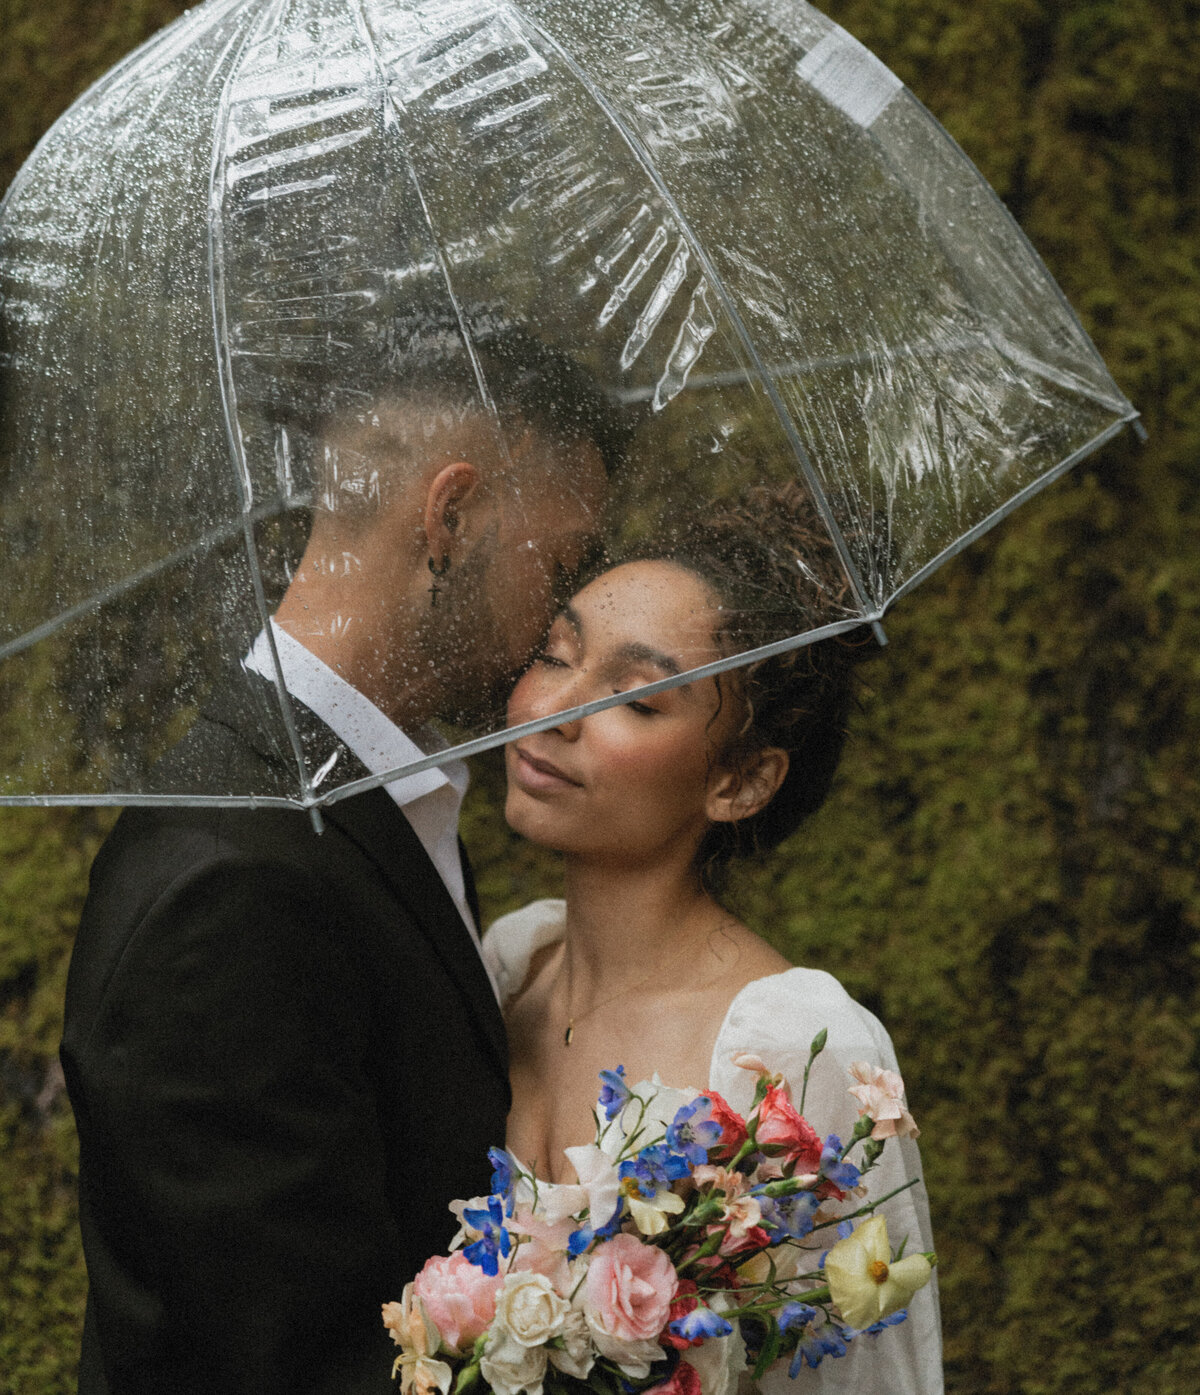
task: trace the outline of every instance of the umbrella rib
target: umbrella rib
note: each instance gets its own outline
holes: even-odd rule
[[[866,627],[874,628],[883,616],[883,609],[878,609],[841,621],[836,621],[801,635],[790,637],[611,695],[545,717],[539,718],[452,746],[411,763],[337,787],[319,800],[320,804],[330,804],[398,778],[442,765],[453,759],[465,759],[528,735],[589,716],[601,711],[722,674],[741,667]]]
[[[928,339],[888,347],[889,359],[944,355],[951,348],[965,353],[984,347],[1000,352],[993,337],[982,332],[977,334],[965,334],[938,343]],[[774,378],[799,377],[806,374],[871,362],[877,356],[870,349],[838,354],[829,354],[810,359],[769,364],[766,371]],[[1041,378],[1112,411],[1127,409],[1131,405],[1123,398],[1117,403],[1112,396],[1105,397],[1088,385],[1031,357],[1022,364]],[[744,370],[727,370],[721,372],[689,375],[688,388],[695,389],[746,384],[748,376]],[[622,404],[648,401],[655,395],[653,385],[610,390],[610,397]]]
[[[401,144],[405,169],[422,210],[432,252],[437,262],[449,300],[455,316],[483,405],[492,424],[499,451],[510,476],[514,473],[514,466],[493,398],[488,387],[462,307],[454,288],[450,270],[450,263],[435,227],[415,164],[405,145]],[[379,79],[383,99],[400,118],[404,103],[398,103],[387,80],[387,73],[362,0],[358,0],[355,10],[359,28]]]
[[[606,709],[690,683],[878,623],[884,611],[880,610],[829,624],[799,636],[794,636],[617,694],[445,748],[410,763],[339,786],[320,797],[299,801],[276,796],[106,794],[87,796],[0,796],[0,806],[13,805],[36,806],[66,804],[102,806],[171,804],[201,807],[281,807],[314,810],[378,787],[399,778],[470,757],[520,738]]]
[[[237,418],[237,401],[228,346],[228,332],[223,245],[223,203],[227,154],[226,137],[230,112],[230,92],[245,53],[254,37],[279,17],[286,0],[276,0],[264,13],[257,25],[249,25],[221,91],[214,130],[209,192],[208,247],[209,284],[219,384],[227,437],[242,514],[242,530],[260,624],[266,636],[272,663],[274,684],[285,730],[296,762],[303,802],[310,806],[313,789],[306,765],[290,696],[283,678],[252,529],[252,496],[242,436]],[[319,813],[313,811],[313,826],[318,833],[323,829]]]
[[[553,50],[574,75],[612,123],[667,206],[713,287],[776,414],[811,490],[818,510],[829,531],[840,556],[857,603],[864,613],[870,609],[866,586],[835,518],[810,456],[782,399],[760,356],[724,283],[673,196],[658,173],[645,145],[579,63],[534,19],[520,6],[509,1],[509,8]]]

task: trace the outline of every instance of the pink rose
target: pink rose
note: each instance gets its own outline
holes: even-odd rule
[[[441,1335],[443,1345],[448,1352],[459,1355],[465,1354],[488,1327],[495,1314],[496,1296],[504,1280],[503,1272],[491,1277],[466,1259],[461,1250],[447,1256],[435,1256],[428,1260],[414,1281],[414,1289]]]
[[[790,1102],[785,1087],[771,1087],[758,1108],[757,1144],[774,1147],[787,1161],[797,1164],[802,1172],[814,1172],[818,1170],[822,1151],[822,1140],[813,1128],[794,1108]]]
[[[607,1333],[626,1342],[656,1338],[667,1320],[677,1284],[676,1272],[670,1260],[662,1250],[642,1243],[635,1236],[622,1233],[601,1244],[592,1254],[586,1278],[586,1300],[592,1316]]]
[[[552,1248],[535,1236],[523,1242],[510,1266],[513,1273],[531,1272],[543,1274],[559,1293],[568,1294],[572,1287],[568,1258],[562,1249]]]

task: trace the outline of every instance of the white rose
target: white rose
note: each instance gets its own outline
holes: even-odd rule
[[[573,1307],[568,1312],[560,1335],[564,1344],[563,1348],[548,1348],[550,1363],[563,1373],[581,1380],[586,1379],[595,1361],[590,1334],[584,1314],[581,1309]]]
[[[516,1343],[528,1347],[537,1347],[561,1333],[569,1307],[568,1302],[556,1293],[549,1279],[540,1272],[509,1273],[496,1299],[496,1318]]]
[[[480,1364],[482,1377],[497,1395],[542,1395],[542,1382],[547,1364],[547,1348],[540,1346],[528,1347],[515,1340],[510,1332],[500,1322],[495,1322],[491,1329]]]

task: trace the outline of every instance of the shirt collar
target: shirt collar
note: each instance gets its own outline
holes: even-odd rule
[[[417,732],[422,744],[418,745],[367,698],[272,619],[270,623],[283,680],[288,693],[311,710],[348,747],[370,773],[378,775],[416,761],[447,747],[444,739],[429,726]],[[460,802],[469,784],[469,771],[462,760],[452,760],[443,765],[398,778],[385,784],[390,797],[401,807],[447,786]],[[260,632],[245,663],[248,668],[271,680],[274,676],[274,665],[266,632]]]

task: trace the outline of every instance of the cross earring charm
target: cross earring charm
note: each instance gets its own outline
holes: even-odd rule
[[[439,579],[445,576],[451,566],[448,554],[443,553],[440,566],[435,563],[431,555],[427,560],[427,565],[434,579],[429,589],[431,600],[431,608],[436,608],[438,596],[442,588],[438,584]]]

